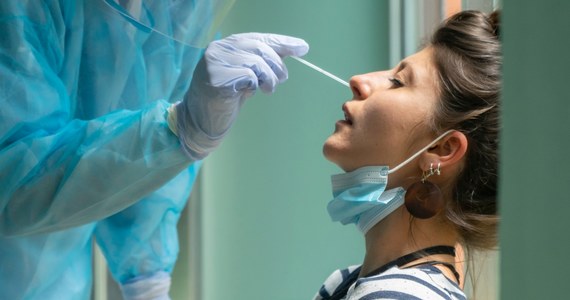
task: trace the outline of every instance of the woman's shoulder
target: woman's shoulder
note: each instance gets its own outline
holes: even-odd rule
[[[414,268],[402,269],[394,267],[378,275],[358,279],[350,289],[346,299],[433,299],[466,300],[466,296],[456,283],[450,280],[437,268],[429,265]]]
[[[326,299],[332,295],[337,288],[345,281],[349,278],[351,274],[359,269],[360,265],[354,265],[343,269],[339,269],[332,272],[324,282],[320,289],[317,293],[313,299],[318,300]]]

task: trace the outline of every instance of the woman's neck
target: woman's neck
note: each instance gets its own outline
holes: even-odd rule
[[[439,245],[445,245],[454,246],[457,242],[457,234],[452,230],[450,225],[440,220],[436,217],[426,220],[414,219],[413,222],[405,207],[402,206],[373,227],[367,233],[365,237],[366,245],[366,253],[359,277],[362,277],[380,267],[404,255],[429,247]],[[453,257],[448,255],[427,256],[425,260],[433,260],[454,263]],[[421,262],[421,259],[416,262]]]

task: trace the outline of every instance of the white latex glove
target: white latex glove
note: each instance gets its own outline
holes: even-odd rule
[[[205,54],[196,67],[190,88],[183,101],[172,107],[169,114],[169,126],[178,136],[186,153],[194,160],[202,159],[218,146],[234,122],[245,99],[253,95],[258,88],[267,93],[273,92],[278,84],[284,82],[288,77],[288,71],[281,58],[288,56],[303,56],[308,52],[309,46],[304,40],[288,36],[272,34],[252,33],[245,33],[232,35],[224,39],[212,42],[206,50]]]
[[[139,276],[120,285],[124,300],[170,300],[169,291],[171,282],[170,275],[165,272],[158,272],[150,276]]]

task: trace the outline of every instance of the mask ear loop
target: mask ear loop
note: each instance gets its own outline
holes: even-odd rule
[[[394,173],[407,164],[416,158],[420,155],[438,142],[450,133],[456,130],[452,129],[445,132],[438,137],[426,146],[401,163],[395,167],[389,170],[388,169],[388,174]]]

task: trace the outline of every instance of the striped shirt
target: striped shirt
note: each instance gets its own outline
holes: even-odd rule
[[[401,300],[467,300],[466,296],[456,283],[444,276],[441,270],[431,265],[423,265],[412,268],[402,269],[395,266],[378,275],[360,278],[352,285],[343,299],[350,300],[396,299]],[[329,298],[338,286],[348,278],[349,274],[358,268],[358,266],[351,266],[349,268],[333,272],[326,280],[318,293],[315,295],[314,300],[321,300]]]

